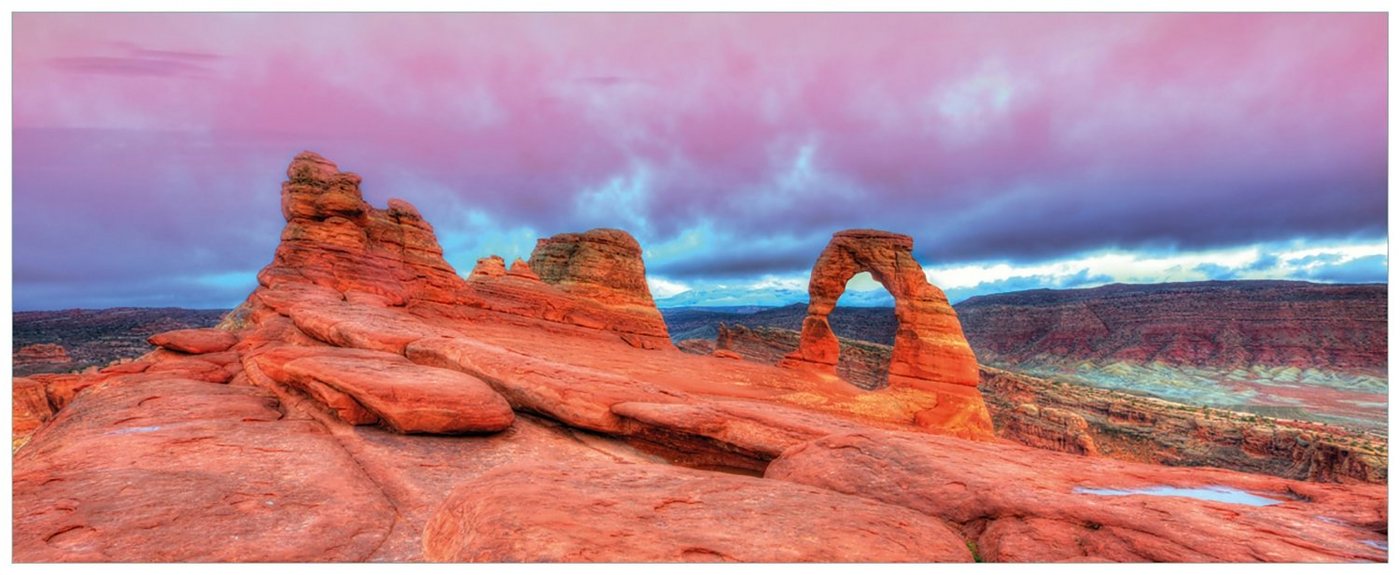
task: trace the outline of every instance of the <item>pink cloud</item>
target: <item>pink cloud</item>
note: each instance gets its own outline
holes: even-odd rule
[[[173,207],[221,204],[180,186],[220,186],[213,181],[264,182],[274,194],[278,172],[290,154],[310,146],[364,175],[370,196],[401,195],[432,209],[471,206],[507,223],[553,233],[585,222],[570,208],[578,195],[646,166],[652,175],[642,214],[659,243],[702,221],[716,222],[737,238],[774,233],[819,238],[835,227],[875,225],[909,231],[944,257],[1009,249],[1074,251],[1102,243],[1225,243],[1272,235],[1335,235],[1383,228],[1386,139],[1386,20],[1384,14],[993,14],[786,15],[16,14],[14,29],[14,121],[17,132],[16,210],[50,211],[105,181],[168,187]],[[1203,204],[1225,210],[1256,207],[1262,201],[1296,205],[1291,209],[1196,222]],[[774,188],[804,154],[812,175],[801,188]],[[1097,238],[1008,210],[1018,209],[1113,233]],[[70,154],[55,142],[88,148],[80,174],[61,170]],[[44,130],[105,130],[104,138],[38,136]],[[106,208],[143,200],[113,196],[90,203]],[[1343,202],[1320,203],[1318,192],[1350,194]],[[763,194],[786,194],[783,201],[752,201]],[[431,186],[407,189],[405,175]]]

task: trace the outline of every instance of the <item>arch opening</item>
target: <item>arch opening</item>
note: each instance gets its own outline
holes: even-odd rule
[[[837,375],[849,383],[866,390],[875,390],[887,387],[889,382],[889,370],[898,323],[895,313],[893,294],[867,271],[859,271],[848,280],[829,317],[830,327],[838,342]]]

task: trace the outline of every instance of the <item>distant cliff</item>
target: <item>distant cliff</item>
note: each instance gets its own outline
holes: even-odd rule
[[[1156,362],[1178,365],[1241,368],[1262,365],[1344,370],[1384,375],[1386,367],[1386,285],[1338,285],[1272,281],[1218,281],[1143,285],[1113,285],[1081,290],[1036,290],[975,297],[956,305],[966,335],[985,362],[1010,364],[1050,357],[1069,363],[1086,360]]]
[[[1316,481],[1385,483],[1387,479],[1387,444],[1384,435],[1358,432],[1330,425],[1176,403],[1122,392],[1034,377],[989,367],[982,367],[980,387],[999,436],[1033,447],[1078,454],[1177,466],[1209,466]],[[681,350],[767,363],[776,362],[797,344],[798,332],[780,328],[719,325],[717,340],[688,340],[680,344]],[[838,373],[851,384],[867,389],[878,387],[889,356],[890,346],[843,339]]]
[[[1142,393],[1177,401],[1293,418],[1307,418],[1374,429],[1385,429],[1387,396],[1387,301],[1385,285],[1338,285],[1275,281],[1221,281],[1143,285],[1113,285],[1081,290],[1038,290],[974,297],[956,306],[964,331],[982,364],[1033,374]]]

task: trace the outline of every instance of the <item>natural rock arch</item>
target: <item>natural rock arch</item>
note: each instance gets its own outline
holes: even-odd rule
[[[912,255],[913,241],[909,236],[876,230],[846,230],[835,233],[813,267],[809,287],[809,309],[803,323],[799,347],[783,359],[784,366],[814,369],[835,374],[841,345],[827,320],[852,277],[866,271],[891,294],[894,300],[897,326],[889,369],[889,389],[914,388],[938,394],[938,405],[919,413],[916,418],[921,425],[949,429],[965,435],[985,436],[991,433],[990,417],[977,389],[979,378],[976,359],[964,336],[955,312],[942,291],[928,282],[922,268]]]

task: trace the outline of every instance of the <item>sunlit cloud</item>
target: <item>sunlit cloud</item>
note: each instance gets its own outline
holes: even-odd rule
[[[21,308],[91,306],[150,285],[180,286],[167,300],[207,303],[217,287],[187,277],[255,269],[271,259],[282,223],[276,194],[291,156],[309,148],[362,175],[365,198],[379,207],[391,196],[412,202],[435,227],[450,263],[464,273],[484,255],[527,258],[537,238],[598,227],[623,228],[639,239],[659,293],[768,289],[767,300],[805,297],[805,275],[835,230],[872,227],[911,235],[929,274],[953,296],[995,289],[1086,287],[1095,283],[1270,278],[1363,282],[1384,275],[1387,175],[1385,14],[255,14],[120,14],[26,13],[14,16],[13,106],[15,304]],[[872,281],[857,277],[850,292],[880,295]],[[220,292],[230,307],[242,297],[231,288]]]

